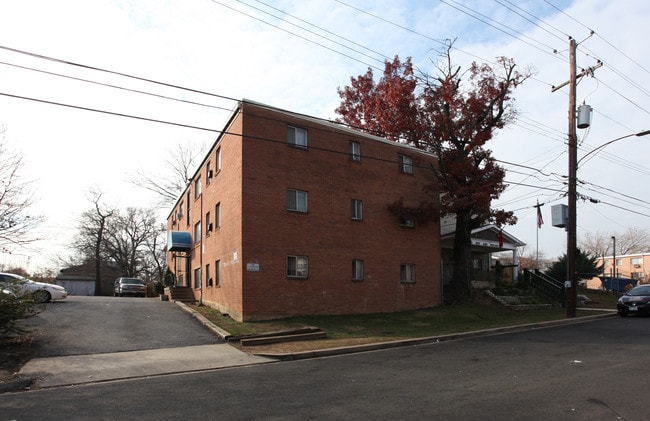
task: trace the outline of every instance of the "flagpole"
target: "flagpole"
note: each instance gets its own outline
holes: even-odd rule
[[[539,205],[539,200],[537,200],[537,204],[534,206],[537,210],[536,215],[536,228],[537,226],[536,233],[536,264],[538,270],[539,268],[539,231],[543,223],[543,219],[541,213],[541,209],[540,209],[544,204]]]

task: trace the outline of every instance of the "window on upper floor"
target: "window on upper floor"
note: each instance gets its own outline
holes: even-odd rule
[[[412,174],[413,170],[412,162],[412,158],[406,155],[400,154],[398,154],[398,164],[399,172],[406,174]]]
[[[351,202],[351,219],[359,221],[363,219],[363,202],[360,200],[356,199],[352,199]]]
[[[222,156],[221,147],[218,147],[216,151],[216,171],[217,173],[221,171],[222,163]]]
[[[643,263],[643,259],[640,257],[635,257],[630,259],[630,263],[633,265],[637,265],[639,266]]]
[[[214,225],[215,230],[219,228],[220,228],[220,213],[221,215],[220,203],[217,203],[215,206]]]
[[[304,256],[288,255],[287,258],[287,277],[292,278],[308,278],[308,257]]]
[[[202,188],[201,179],[200,177],[196,179],[194,183],[194,195],[195,199],[199,198],[200,197],[202,193]]]
[[[360,161],[361,157],[360,150],[360,143],[354,141],[350,141],[349,144],[349,151],[350,159],[354,161]]]
[[[352,260],[352,280],[358,281],[363,280],[364,276],[363,260]]]
[[[287,192],[287,209],[293,211],[304,212],[308,212],[308,193],[305,191],[289,189]]]
[[[213,225],[211,220],[211,216],[210,212],[207,212],[205,216],[206,228],[206,236],[209,236],[210,234],[213,230]]]
[[[199,222],[198,221],[194,226],[194,241],[196,242],[200,242],[202,237],[201,224],[200,220]]]
[[[307,148],[307,130],[305,129],[291,126],[287,126],[287,143],[290,145],[305,148]]]
[[[210,184],[211,180],[213,177],[214,176],[211,163],[209,160],[206,165],[206,186]]]

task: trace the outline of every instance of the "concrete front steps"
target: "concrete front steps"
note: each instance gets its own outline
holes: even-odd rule
[[[272,332],[261,334],[234,336],[228,338],[229,341],[238,341],[241,346],[248,346],[265,345],[286,342],[292,342],[309,340],[322,339],[326,338],[326,333],[315,327],[307,327],[288,331]]]
[[[185,287],[174,286],[170,287],[166,287],[164,291],[164,295],[171,301],[179,301],[185,303],[192,303],[196,302],[192,289],[189,287]]]

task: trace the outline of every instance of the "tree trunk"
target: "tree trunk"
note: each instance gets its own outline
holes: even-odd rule
[[[470,282],[473,275],[473,268],[471,256],[471,231],[470,216],[459,212],[456,216],[456,228],[454,240],[453,255],[453,270],[450,288],[452,301],[458,302],[468,298],[470,293]]]

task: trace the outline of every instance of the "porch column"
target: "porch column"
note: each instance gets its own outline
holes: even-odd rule
[[[518,282],[518,259],[517,250],[515,247],[512,252],[513,258],[512,256],[513,264],[513,282],[516,283]]]

